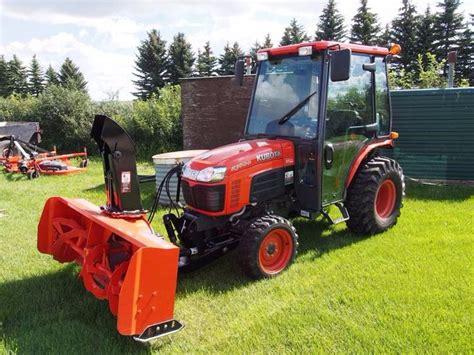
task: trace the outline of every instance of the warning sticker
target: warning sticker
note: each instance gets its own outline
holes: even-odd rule
[[[121,174],[121,193],[127,193],[131,191],[131,172],[129,171],[123,171]]]

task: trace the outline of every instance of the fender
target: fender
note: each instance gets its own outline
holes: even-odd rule
[[[384,147],[394,147],[394,140],[399,134],[393,134],[397,132],[392,132],[389,137],[389,138],[381,140],[375,141],[365,146],[361,149],[359,153],[354,160],[352,164],[346,179],[345,183],[345,187],[348,188],[360,165],[364,160],[370,152],[377,148]]]

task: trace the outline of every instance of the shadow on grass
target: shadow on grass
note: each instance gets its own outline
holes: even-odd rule
[[[120,336],[116,330],[116,318],[109,312],[107,303],[99,301],[85,290],[81,281],[78,277],[78,267],[70,263],[59,271],[41,276],[6,282],[0,285],[0,331],[7,347],[21,353],[97,353],[130,353],[145,354],[151,351],[150,346],[135,342],[131,338]],[[229,292],[246,286],[254,282],[246,277],[240,270],[238,264],[238,252],[234,251],[210,264],[194,272],[179,275],[176,299],[186,298],[197,292],[204,290],[213,293]],[[346,229],[337,231],[332,230],[326,220],[309,221],[297,218],[294,223],[300,234],[300,257],[310,251],[316,251],[315,259],[327,252],[345,247],[363,239],[351,235]]]
[[[84,289],[82,282],[77,276],[77,267],[71,264],[57,272],[37,277],[33,277],[15,281],[5,282],[0,285],[0,332],[7,348],[19,353],[60,353],[64,354],[95,353],[149,353],[149,347],[137,343],[130,338],[120,336],[116,330],[116,320],[109,311],[106,302],[100,302]]]
[[[27,176],[25,174],[19,173],[10,173],[4,172],[4,177],[5,175],[6,180],[16,182],[16,181],[25,180],[27,179]]]
[[[462,201],[468,199],[474,195],[474,186],[454,185],[445,186],[441,186],[423,185],[418,183],[412,182],[408,182],[406,187],[406,191],[407,197],[419,200],[445,200]]]
[[[156,191],[155,188],[156,187],[154,182],[140,183],[140,188],[142,203],[145,209],[149,209],[152,205],[154,200]],[[105,194],[105,184],[101,182],[101,184],[88,188],[82,190],[82,192],[89,193],[103,193],[104,197],[104,202],[106,197]]]

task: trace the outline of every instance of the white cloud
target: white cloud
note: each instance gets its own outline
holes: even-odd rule
[[[33,54],[36,54],[40,62],[44,65],[51,64],[57,71],[65,57],[70,57],[80,68],[88,82],[88,89],[91,97],[97,100],[105,99],[108,93],[116,90],[120,90],[120,99],[125,99],[127,100],[132,98],[130,92],[134,90],[132,82],[133,57],[131,56],[110,51],[106,51],[84,43],[77,37],[69,33],[63,32],[44,39],[34,38],[27,42],[23,43],[16,41],[10,43],[2,48],[0,48],[7,58],[16,53],[25,64],[30,61]]]
[[[120,89],[122,99],[130,99],[133,89],[132,74],[136,48],[152,27],[158,29],[169,43],[176,32],[184,32],[195,52],[209,40],[216,56],[221,53],[226,42],[238,41],[244,50],[248,50],[256,40],[262,41],[266,34],[270,33],[273,43],[277,45],[285,28],[293,17],[304,26],[309,36],[313,37],[320,14],[328,0],[139,0],[0,0],[0,52],[9,57],[14,53],[27,63],[35,52],[43,65],[50,63],[57,69],[67,55],[79,65],[89,83],[89,90],[94,100],[103,98],[106,92]],[[402,0],[390,1],[369,0],[369,7],[378,14],[382,23],[388,22],[396,16]],[[360,5],[358,0],[336,0],[337,6],[344,15],[348,30],[351,19]],[[421,14],[429,3],[434,11],[438,0],[412,0]],[[460,10],[474,13],[474,0],[464,0]],[[16,32],[2,25],[3,19],[17,25],[20,30]],[[35,32],[36,27],[41,33],[25,40],[22,34]]]

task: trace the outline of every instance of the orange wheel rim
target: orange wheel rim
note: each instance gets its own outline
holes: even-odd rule
[[[293,242],[291,234],[285,229],[280,228],[270,231],[264,238],[259,249],[259,263],[262,270],[268,274],[275,274],[281,272],[288,264],[291,258],[293,251]]]
[[[388,218],[393,212],[395,207],[396,201],[396,187],[393,181],[388,179],[383,182],[378,189],[376,195],[375,203],[375,207],[377,215],[381,218]]]

